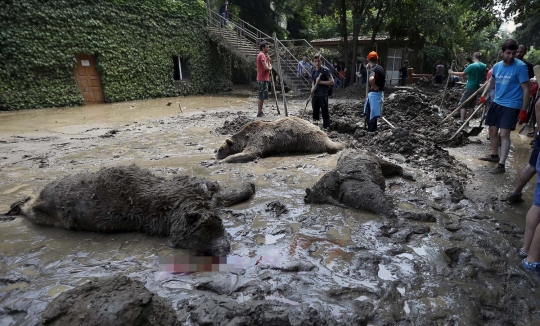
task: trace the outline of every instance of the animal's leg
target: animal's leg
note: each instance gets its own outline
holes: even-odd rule
[[[233,155],[229,156],[223,160],[224,162],[231,163],[244,163],[252,161],[258,158],[259,156],[258,154],[252,153],[238,153]]]

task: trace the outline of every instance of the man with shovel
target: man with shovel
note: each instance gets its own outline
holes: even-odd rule
[[[258,96],[258,110],[257,117],[264,117],[263,108],[263,103],[265,99],[268,99],[268,89],[270,77],[270,73],[272,68],[268,54],[269,48],[268,42],[262,41],[260,44],[260,48],[261,52],[257,56],[256,60],[257,72]]]
[[[312,72],[312,87],[311,91],[312,95],[313,123],[318,123],[319,119],[319,113],[322,112],[323,124],[323,129],[329,128],[330,124],[330,120],[328,108],[328,88],[334,86],[334,80],[329,69],[323,66],[320,54],[316,53],[313,58],[312,61],[315,67]]]
[[[369,71],[368,77],[369,91],[364,107],[365,121],[365,125],[367,126],[368,132],[377,132],[377,118],[382,116],[382,109],[384,93],[383,93],[386,81],[386,74],[383,68],[377,64],[378,60],[378,55],[374,50],[367,55],[368,64],[367,68]]]
[[[495,97],[486,114],[485,123],[489,128],[491,148],[491,154],[485,157],[480,158],[480,160],[499,163],[492,173],[505,173],[505,164],[510,148],[510,134],[515,128],[518,117],[521,123],[527,120],[527,110],[529,106],[530,95],[529,84],[529,78],[526,64],[519,60],[515,60],[518,45],[516,41],[512,39],[508,39],[503,43],[501,53],[503,60],[497,63],[493,68],[492,78],[487,86],[484,90],[480,99],[480,103],[484,103],[491,89],[495,86]],[[499,158],[499,143],[500,141],[501,153]]]
[[[461,98],[458,104],[458,106],[460,105],[468,99],[480,88],[480,83],[486,74],[486,65],[481,62],[482,54],[479,52],[475,52],[473,55],[473,64],[471,64],[462,72],[455,72],[449,69],[449,74],[461,77],[467,76],[468,77],[466,85],[466,89]],[[461,108],[460,113],[461,120],[460,121],[460,125],[464,123],[464,122],[467,117],[467,109],[474,106],[475,99],[471,99],[468,104]]]

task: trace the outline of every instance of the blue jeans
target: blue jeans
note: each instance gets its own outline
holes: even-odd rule
[[[221,21],[221,28],[223,28],[225,26],[226,22],[226,14],[227,13],[223,12],[221,13],[220,14],[221,18],[222,16]]]

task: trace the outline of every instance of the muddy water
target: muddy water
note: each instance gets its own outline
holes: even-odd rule
[[[456,284],[477,291],[481,288],[498,288],[501,281],[495,277],[478,279],[463,272],[473,267],[483,275],[481,266],[495,263],[504,256],[506,273],[522,275],[524,282],[532,282],[518,269],[518,259],[511,255],[520,239],[506,239],[494,223],[468,218],[466,209],[522,224],[531,201],[532,185],[527,190],[524,205],[509,207],[492,198],[513,184],[513,177],[528,158],[528,140],[515,135],[507,175],[489,176],[484,163],[471,159],[489,148],[487,142],[450,150],[452,154],[464,161],[482,181],[485,191],[478,191],[476,182],[469,190],[471,195],[465,208],[443,204],[445,212],[433,212],[439,218],[437,223],[409,222],[398,224],[376,215],[324,205],[306,205],[303,201],[305,190],[336,165],[337,155],[309,155],[268,158],[245,164],[218,164],[212,160],[215,150],[226,138],[212,131],[227,119],[233,119],[238,111],[252,116],[256,110],[254,99],[238,96],[209,96],[139,101],[79,108],[62,108],[0,114],[0,212],[7,211],[11,202],[24,195],[36,195],[42,186],[56,177],[81,171],[95,171],[101,167],[134,163],[165,176],[184,174],[208,178],[229,185],[244,181],[255,182],[257,190],[254,199],[223,211],[224,226],[234,239],[229,262],[236,273],[207,272],[171,275],[160,270],[159,257],[186,255],[185,250],[168,248],[165,239],[130,233],[112,235],[60,230],[36,226],[21,218],[0,223],[0,304],[0,325],[35,325],[45,307],[55,296],[96,276],[122,274],[142,280],[150,290],[171,299],[181,313],[184,301],[220,293],[241,303],[264,299],[290,306],[313,307],[342,321],[358,312],[378,311],[373,320],[384,321],[387,315],[396,320],[449,320],[472,303],[455,290]],[[410,210],[427,209],[418,202],[434,200],[432,193],[400,178],[387,179],[387,191],[398,207]],[[445,253],[446,248],[465,247],[478,261],[478,265],[471,265]],[[288,272],[282,267],[295,262],[307,262],[316,268],[308,272]],[[283,203],[289,211],[278,216],[269,204],[275,201]],[[463,318],[464,324],[472,324],[479,317],[468,309]],[[208,278],[217,281],[225,290],[201,286]],[[298,112],[304,107],[302,102],[292,102],[290,112]],[[417,170],[418,182],[429,182],[431,177]],[[449,220],[459,224],[462,230],[448,231]],[[476,244],[487,240],[493,242],[489,250]],[[100,138],[113,128],[119,131],[111,137]],[[481,230],[486,234],[470,236],[474,230]],[[486,293],[485,304],[494,305]],[[456,270],[440,266],[458,266]],[[177,101],[184,109],[179,112]]]

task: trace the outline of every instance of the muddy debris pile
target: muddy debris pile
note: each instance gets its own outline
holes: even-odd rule
[[[170,300],[161,297],[147,289],[141,281],[133,280],[125,275],[104,278],[94,279],[87,283],[62,293],[49,303],[42,316],[43,325],[128,325],[178,325],[178,321]]]
[[[84,172],[56,179],[45,186],[35,201],[20,201],[20,207],[14,207],[10,210],[20,214],[37,224],[67,229],[110,233],[117,232],[143,232],[147,234],[168,237],[170,246],[217,254],[227,254],[230,250],[230,235],[225,231],[220,215],[220,209],[224,206],[230,206],[250,198],[255,192],[254,185],[247,183],[236,189],[223,189],[217,182],[181,175],[169,180],[155,175],[148,170],[133,165],[108,168],[104,168],[94,173]]]
[[[222,127],[215,128],[216,133],[223,135],[232,135],[237,133],[242,130],[245,125],[255,120],[255,119],[247,116],[242,112],[238,112],[236,116],[232,118],[225,121]]]

